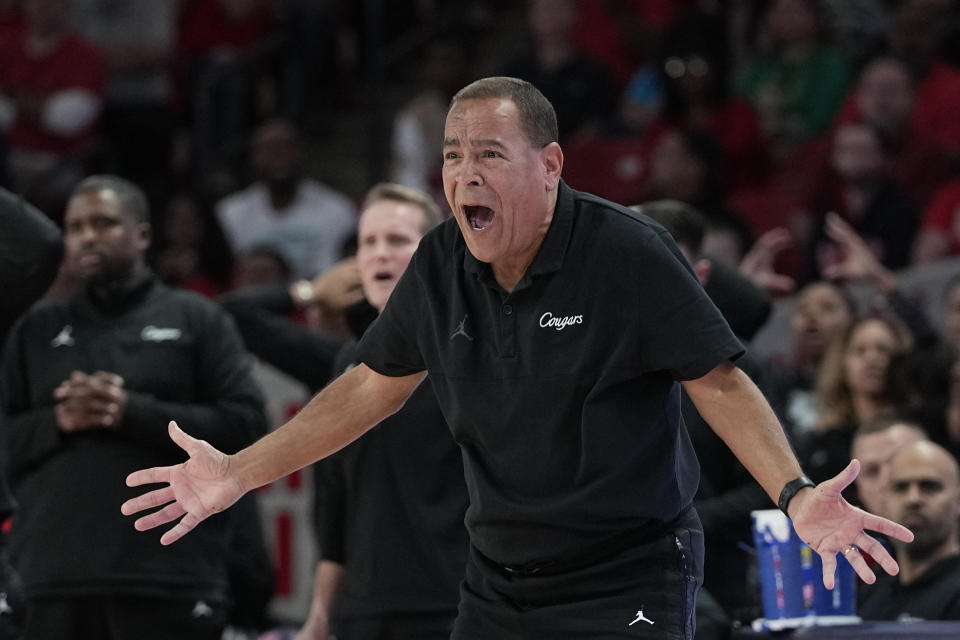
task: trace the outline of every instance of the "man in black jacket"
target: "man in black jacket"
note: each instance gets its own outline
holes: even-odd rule
[[[41,296],[56,276],[63,252],[63,242],[58,229],[43,213],[20,198],[0,188],[0,290],[4,291],[4,302],[0,307],[0,348],[4,344],[8,331],[20,315]],[[0,531],[0,640],[19,638],[23,614],[19,580],[8,561],[6,533]],[[6,521],[13,514],[14,504],[7,485],[6,462],[6,449],[0,459],[0,520]]]
[[[65,214],[66,269],[84,285],[68,299],[39,305],[12,330],[4,362],[12,484],[19,504],[12,531],[11,551],[23,580],[27,603],[26,638],[83,638],[114,640],[160,638],[219,639],[224,625],[228,596],[227,543],[233,524],[229,515],[221,516],[190,544],[158,551],[149,537],[132,532],[117,513],[117,505],[132,494],[122,488],[122,477],[143,464],[174,464],[184,458],[166,439],[166,422],[171,416],[204,424],[204,439],[230,450],[239,450],[267,430],[260,396],[250,375],[248,360],[233,324],[219,308],[194,295],[164,288],[147,269],[144,256],[151,239],[146,199],[136,185],[112,176],[94,176],[83,181],[74,191]]]

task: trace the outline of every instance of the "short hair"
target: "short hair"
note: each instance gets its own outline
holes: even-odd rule
[[[395,183],[382,182],[373,186],[366,194],[363,204],[363,209],[367,208],[377,201],[388,200],[411,204],[420,208],[423,215],[422,233],[425,233],[442,222],[444,218],[440,208],[432,198],[422,191],[411,187]]]
[[[865,436],[885,431],[895,426],[903,426],[922,434],[926,440],[928,435],[924,428],[914,421],[896,416],[879,416],[870,419],[859,425],[854,434],[854,439]]]
[[[541,91],[529,82],[516,78],[501,76],[481,78],[466,86],[454,95],[450,104],[451,110],[458,102],[466,100],[495,98],[511,100],[517,107],[520,118],[520,124],[532,146],[542,148],[553,142],[557,142],[559,138],[557,119],[554,108]]]
[[[71,197],[84,193],[106,190],[113,191],[117,196],[123,211],[132,216],[137,222],[150,223],[150,211],[148,201],[142,189],[132,182],[118,176],[105,174],[98,174],[87,177],[74,187],[71,193]]]
[[[661,199],[633,206],[630,208],[653,219],[665,228],[673,237],[677,244],[689,247],[694,256],[699,256],[707,226],[705,217],[698,209],[686,203],[677,200]]]

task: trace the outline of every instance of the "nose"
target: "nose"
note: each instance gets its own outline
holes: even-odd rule
[[[470,186],[481,186],[484,182],[482,175],[479,169],[479,164],[471,157],[467,155],[460,164],[458,178],[459,184]]]

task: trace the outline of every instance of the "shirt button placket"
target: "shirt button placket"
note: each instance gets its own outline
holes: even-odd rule
[[[509,303],[506,303],[501,306],[500,323],[501,336],[503,348],[502,353],[502,357],[515,357],[516,353],[516,314],[513,305]]]

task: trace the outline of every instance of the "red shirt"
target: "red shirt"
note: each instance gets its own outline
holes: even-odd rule
[[[948,234],[953,240],[952,253],[960,253],[960,179],[956,179],[942,186],[934,195],[923,214],[922,226],[926,228],[938,229]]]
[[[56,48],[41,57],[34,57],[27,53],[25,45],[26,30],[20,29],[7,32],[11,36],[0,38],[0,91],[14,94],[21,92],[43,96],[67,89],[86,89],[99,96],[103,95],[105,84],[105,65],[99,50],[92,44],[74,35],[66,35]],[[19,117],[8,134],[9,145],[14,148],[62,153],[72,151],[87,142],[95,132],[95,125],[73,136],[67,137],[57,136],[42,129],[36,124]]]
[[[263,6],[253,11],[242,20],[234,20],[224,14],[221,3],[216,0],[194,0],[185,8],[181,23],[180,48],[184,55],[193,56],[206,53],[221,47],[237,49],[246,49],[255,44],[267,34],[270,26],[266,11]]]

